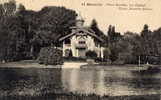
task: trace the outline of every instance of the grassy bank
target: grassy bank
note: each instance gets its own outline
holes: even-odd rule
[[[81,68],[87,69],[85,68],[90,69],[98,69],[113,70],[135,70],[133,71],[138,70],[147,70],[148,68],[148,67],[152,66],[152,68],[157,68],[158,70],[161,69],[161,65],[150,65],[150,66],[143,64],[139,66],[135,64],[119,64],[121,65],[117,64],[101,64],[98,63],[94,64],[90,64],[82,65]]]
[[[23,61],[10,62],[4,63],[0,63],[0,68],[61,68],[61,65],[48,65],[40,64],[35,60],[21,60]]]
[[[39,96],[8,96],[0,97],[0,100],[160,100],[160,94],[156,95],[147,95],[131,96],[99,96],[94,94],[86,95],[80,95],[71,93],[69,94],[51,94]]]

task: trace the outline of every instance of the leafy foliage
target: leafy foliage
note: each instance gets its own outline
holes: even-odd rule
[[[111,55],[111,52],[109,48],[105,48],[103,52],[104,56],[103,58],[106,60],[109,59],[109,55]]]
[[[97,57],[97,53],[94,51],[89,50],[89,51],[86,52],[86,57],[88,58],[95,59]]]
[[[26,10],[24,6],[20,3],[19,7],[16,7],[16,3],[15,1],[11,1],[3,4],[0,4],[0,42],[0,48],[1,46],[0,53],[0,59],[10,60],[8,61],[24,59],[34,57],[35,59],[38,55],[40,51],[41,47],[47,47],[45,46],[55,45],[55,46],[59,45],[58,43],[58,39],[66,33],[70,32],[69,31],[69,27],[73,25],[75,22],[75,18],[77,14],[73,10],[67,9],[63,7],[44,7],[41,11],[35,12],[37,11]]]
[[[148,61],[148,57],[150,60],[151,56],[153,58],[159,56],[160,56],[161,40],[160,36],[161,32],[161,31],[160,27],[158,30],[150,31],[148,25],[144,25],[142,32],[141,31],[140,36],[138,33],[128,32],[124,33],[124,35],[120,36],[115,34],[117,33],[112,28],[112,26],[109,27],[108,34],[108,40],[109,48],[111,52],[111,53],[110,57],[111,61],[115,61],[119,59],[121,55],[125,55],[128,56],[123,58],[125,58],[124,60],[129,60],[124,62],[133,63],[138,63],[139,56],[141,56],[141,62],[146,63]],[[126,58],[128,57],[128,59]]]
[[[95,33],[96,35],[101,36],[105,34],[99,29],[97,21],[94,19],[93,19],[90,27]]]
[[[41,49],[40,52],[38,59],[38,60],[40,64],[51,65],[58,65],[59,63],[59,65],[64,63],[63,62],[62,51],[53,47],[45,47]]]
[[[56,7],[52,6],[43,8],[39,11],[26,10],[24,6],[21,4],[17,8],[15,0],[13,0],[6,3],[0,5],[0,60],[4,60],[11,61],[31,58],[36,58],[39,53],[41,48],[51,46],[59,46],[59,38],[65,35],[70,33],[71,30],[69,28],[75,24],[77,15],[75,11],[70,9],[67,9],[63,7]],[[141,33],[126,32],[123,36],[115,30],[115,26],[110,25],[107,33],[108,37],[99,29],[97,21],[94,19],[92,22],[90,27],[95,33],[97,35],[105,40],[105,43],[101,43],[105,46],[109,48],[109,50],[105,51],[107,55],[105,56],[112,61],[115,61],[119,59],[121,54],[127,54],[129,59],[134,62],[137,62],[139,55],[142,61],[147,61],[148,57],[157,58],[161,58],[161,28],[157,29],[153,31],[150,30],[148,25],[145,24]],[[97,56],[97,54],[91,51],[86,54],[92,58]]]
[[[110,51],[111,49],[111,54],[109,56],[110,60],[113,62],[117,60],[118,58],[118,54],[117,50],[115,46],[111,46]]]
[[[106,43],[107,37],[103,32],[99,29],[97,21],[94,19],[93,19],[91,24],[90,27],[95,33],[96,35],[100,37],[104,40],[105,40],[105,41],[104,45]]]
[[[61,37],[65,35],[70,32],[69,27],[73,26],[75,24],[75,20],[77,15],[75,11],[68,9],[67,9],[63,7],[45,7],[40,11],[39,10],[38,14],[40,18],[39,21],[40,19],[38,34],[39,34],[43,37],[44,41],[48,41],[49,43],[53,43],[55,45],[60,37]],[[50,40],[45,40],[48,39]]]

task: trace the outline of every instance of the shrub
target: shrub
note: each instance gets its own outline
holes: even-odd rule
[[[97,57],[97,53],[94,51],[89,50],[89,51],[86,52],[86,57],[91,59],[95,59]]]
[[[72,54],[72,50],[70,49],[66,49],[65,52],[65,57],[72,57],[73,55]]]
[[[64,61],[68,61],[69,63],[69,61],[80,62],[85,62],[86,60],[86,58],[74,57],[63,57],[64,59]]]
[[[118,58],[118,52],[113,50],[111,50],[111,54],[109,55],[109,59],[113,62],[117,60]]]
[[[45,47],[41,49],[38,57],[38,61],[40,64],[51,65],[58,65],[59,63],[59,65],[64,63],[63,62],[62,51],[53,47]]]
[[[103,51],[104,57],[102,57],[106,60],[110,58],[109,57],[111,53],[110,49],[109,48],[105,48]]]

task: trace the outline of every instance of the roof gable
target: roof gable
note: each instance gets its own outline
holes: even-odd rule
[[[77,28],[75,32],[72,33],[60,38],[59,41],[63,41],[65,39],[70,37],[74,35],[76,35],[76,33],[79,33],[81,31],[97,39],[102,42],[103,42],[103,39],[96,35],[93,30],[85,28]],[[89,30],[90,30],[90,31],[89,32]]]

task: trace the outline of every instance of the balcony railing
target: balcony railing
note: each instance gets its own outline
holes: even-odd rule
[[[85,44],[81,44],[77,43],[76,46],[76,48],[86,48],[88,46]]]
[[[65,46],[70,47],[72,45],[70,44],[65,44]]]

